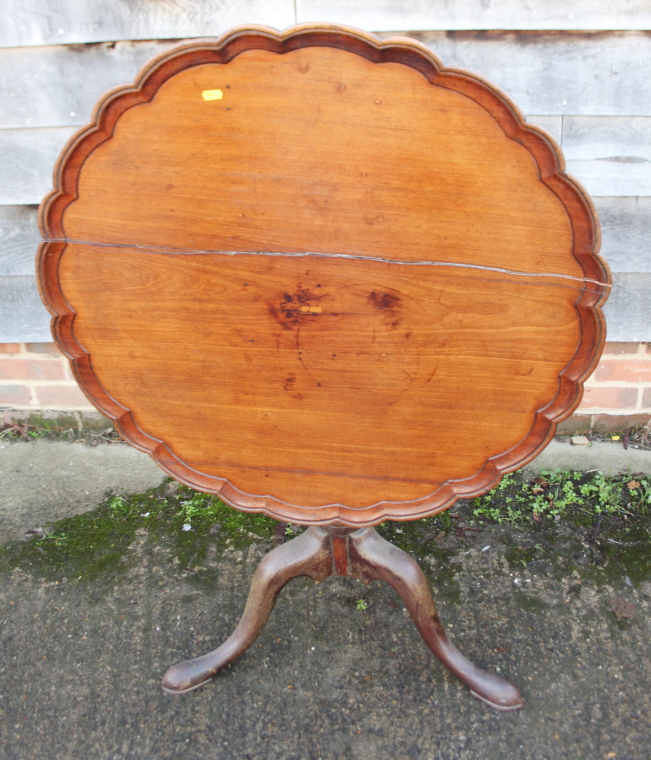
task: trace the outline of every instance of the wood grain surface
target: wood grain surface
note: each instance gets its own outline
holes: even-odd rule
[[[534,126],[543,128],[558,142],[563,144],[568,171],[583,184],[593,197],[649,197],[651,193],[651,162],[648,136],[651,132],[651,117],[586,117],[534,116],[527,119]],[[52,185],[52,167],[57,157],[75,131],[74,127],[0,129],[0,208],[4,205],[37,204]]]
[[[651,290],[651,251],[647,244],[651,231],[651,198],[594,198],[602,229],[602,243],[601,252],[612,270],[612,293],[603,310],[608,326],[608,341],[647,341],[651,329],[651,311],[648,307],[648,294]],[[38,246],[40,236],[36,223],[37,209],[33,207],[0,207],[0,281],[7,304],[0,302],[0,342],[19,342],[27,340],[26,336],[35,341],[51,341],[51,334],[47,312],[38,297],[34,274],[34,251]],[[11,291],[25,290],[24,280],[29,280],[30,299],[26,300]],[[18,230],[12,221],[17,215],[21,220],[20,235],[13,237]],[[21,304],[17,311],[7,303]]]
[[[507,138],[494,117],[470,98],[442,87],[433,87],[418,71],[398,63],[377,64],[351,52],[328,48],[304,48],[281,55],[265,50],[244,51],[224,69],[208,63],[182,71],[162,86],[156,98],[123,114],[112,139],[97,147],[79,172],[78,199],[65,210],[65,230],[67,239],[174,249],[339,253],[408,261],[438,260],[582,277],[581,265],[570,255],[572,228],[559,198],[539,181],[538,168],[527,148]],[[202,92],[218,88],[224,93],[221,100],[204,102]],[[526,188],[527,204],[512,203],[519,187]]]
[[[236,507],[303,523],[374,524],[386,518],[412,519],[444,509],[460,496],[481,493],[536,454],[580,400],[581,383],[597,361],[605,336],[599,306],[608,291],[609,274],[596,254],[599,241],[591,205],[578,186],[563,174],[563,163],[550,138],[526,124],[510,101],[474,76],[446,69],[424,47],[407,39],[385,41],[347,29],[303,27],[280,34],[264,29],[239,30],[221,40],[182,45],[146,66],[134,87],[111,92],[96,110],[96,123],[73,139],[57,164],[57,188],[40,209],[45,242],[39,266],[42,294],[55,316],[54,333],[89,398],[119,424],[125,436],[181,481],[221,496]]]

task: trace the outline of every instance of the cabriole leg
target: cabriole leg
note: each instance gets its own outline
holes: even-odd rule
[[[319,582],[330,575],[332,566],[329,535],[319,528],[309,528],[303,534],[271,551],[261,562],[255,573],[243,615],[233,634],[218,648],[206,655],[180,663],[170,668],[162,679],[161,686],[167,692],[177,694],[189,692],[207,683],[214,675],[244,652],[257,638],[265,625],[277,598],[284,585],[295,577],[306,575]]]
[[[371,527],[349,534],[349,552],[352,575],[365,582],[376,579],[385,581],[394,587],[406,605],[424,641],[441,662],[456,676],[470,687],[472,695],[498,710],[507,711],[517,710],[523,708],[523,700],[516,686],[505,678],[477,667],[461,654],[448,638],[438,617],[427,580],[417,563],[407,554],[384,539]]]

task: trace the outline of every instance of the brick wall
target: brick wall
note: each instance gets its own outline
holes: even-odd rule
[[[6,422],[16,419],[24,419],[34,414],[49,418],[71,414],[78,420],[97,420],[101,417],[79,389],[71,373],[69,364],[53,343],[15,343],[0,345],[0,409]],[[559,432],[614,432],[648,422],[651,415],[651,343],[607,343],[601,360],[596,370],[585,386],[583,401],[574,416],[560,425]]]
[[[595,371],[585,384],[584,395],[580,406],[574,416],[560,425],[560,430],[571,432],[614,432],[641,424],[646,424],[651,416],[651,343],[613,342],[606,344],[601,360]]]
[[[61,417],[72,417],[80,427],[86,417],[88,422],[102,418],[80,390],[72,375],[68,361],[59,351],[54,343],[0,343],[0,410],[6,423],[27,418],[31,415],[39,415],[46,419]]]

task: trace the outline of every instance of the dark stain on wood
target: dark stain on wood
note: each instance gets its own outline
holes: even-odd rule
[[[321,312],[319,302],[325,296],[315,294],[298,284],[297,288],[291,293],[285,291],[277,301],[267,303],[267,310],[274,320],[285,330],[291,330],[295,327],[299,329],[302,324],[308,319],[313,319],[319,316]]]
[[[369,302],[379,311],[383,313],[386,322],[390,327],[395,328],[399,325],[400,321],[401,297],[385,292],[372,291],[368,297]]]

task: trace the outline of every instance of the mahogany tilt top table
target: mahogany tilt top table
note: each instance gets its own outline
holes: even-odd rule
[[[506,97],[472,74],[446,69],[426,47],[408,38],[384,39],[343,27],[304,25],[279,33],[263,27],[237,29],[216,40],[196,40],[176,47],[148,63],[132,86],[115,89],[99,102],[91,124],[72,138],[56,165],[54,190],[41,205],[42,244],[38,264],[42,296],[53,314],[53,333],[88,398],[117,424],[129,443],[148,452],[166,472],[189,486],[218,495],[233,507],[312,527],[270,553],[257,570],[245,612],[233,636],[213,653],[169,669],[162,687],[177,694],[199,687],[249,646],[261,630],[284,583],[300,574],[321,580],[332,574],[385,580],[397,588],[429,648],[482,700],[499,709],[520,709],[523,699],[510,681],[475,667],[450,643],[439,622],[425,577],[412,558],[379,537],[372,526],[386,519],[411,520],[441,512],[459,498],[479,495],[538,454],[554,434],[555,424],[573,411],[604,344],[602,305],[609,288],[608,268],[598,256],[599,236],[595,213],[584,191],[564,173],[561,153],[547,133],[529,125]]]

